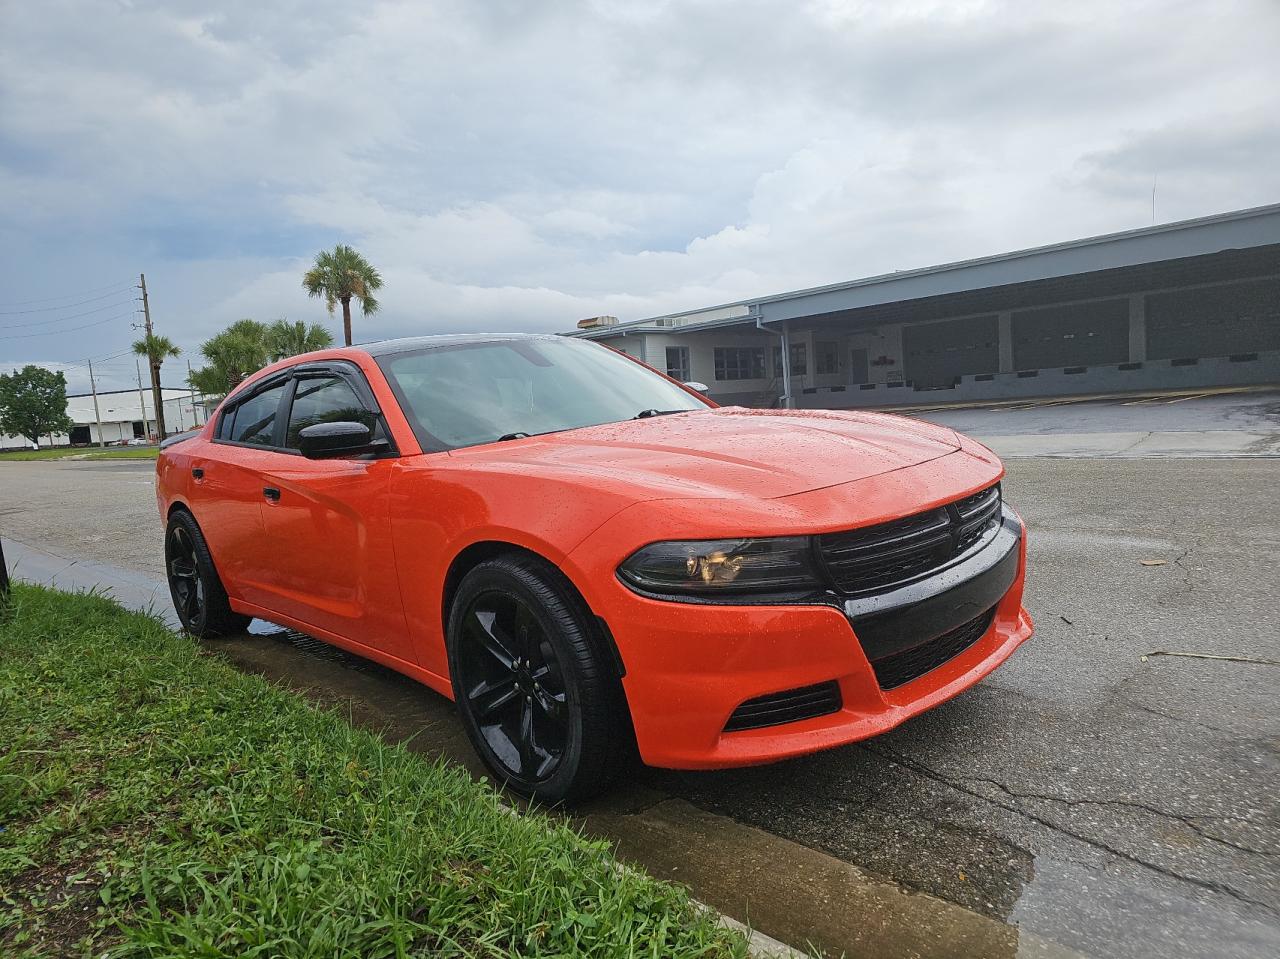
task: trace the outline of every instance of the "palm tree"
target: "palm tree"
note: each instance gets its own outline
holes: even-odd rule
[[[332,345],[332,337],[328,330],[319,324],[307,324],[302,321],[292,321],[282,318],[273,322],[267,329],[267,340],[272,360],[276,360],[326,348]]]
[[[208,362],[205,367],[192,373],[190,380],[193,386],[201,392],[210,395],[223,395],[251,373],[271,362],[272,350],[269,340],[269,326],[253,319],[241,319],[203,343],[199,350]]]
[[[379,304],[372,294],[383,286],[383,281],[378,271],[360,254],[349,246],[339,244],[331,251],[322,251],[316,255],[313,267],[304,276],[302,284],[311,297],[323,297],[331,316],[337,303],[342,304],[345,344],[352,345],[352,334],[350,302],[354,298],[359,301],[363,314],[367,316],[377,311]]]
[[[149,334],[131,344],[135,355],[148,357],[157,432],[158,437],[162,439],[166,436],[163,399],[160,381],[160,369],[165,359],[180,356],[181,350],[166,337]]]

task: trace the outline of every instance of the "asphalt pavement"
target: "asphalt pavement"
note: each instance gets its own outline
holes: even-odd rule
[[[1037,624],[1037,635],[980,686],[888,734],[855,746],[768,767],[716,773],[641,772],[608,800],[582,812],[588,827],[620,843],[623,853],[661,874],[688,881],[702,898],[786,941],[876,955],[1035,954],[1050,942],[1094,956],[1268,956],[1280,954],[1280,709],[1280,613],[1276,612],[1280,461],[1269,455],[1241,457],[1052,458],[1056,434],[1187,431],[1280,433],[1276,394],[1255,393],[1125,405],[1129,400],[1006,409],[931,411],[918,414],[989,438],[1038,436],[1049,457],[1010,459],[1005,493],[1031,528],[1027,604]],[[148,463],[0,463],[0,535],[32,545],[68,578],[85,559],[87,579],[122,566],[142,595],[163,569]],[[235,661],[349,709],[353,717],[421,750],[474,763],[447,701],[391,673],[294,635],[246,637],[221,647]]]
[[[916,405],[903,408],[899,411],[977,436],[994,437],[1017,435],[1055,436],[1111,432],[1149,432],[1276,431],[1280,416],[1280,391],[1273,387],[1248,387],[1152,394],[1069,397],[932,407]]]

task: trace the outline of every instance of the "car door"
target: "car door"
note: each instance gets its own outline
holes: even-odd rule
[[[270,580],[271,606],[299,622],[410,662],[417,662],[407,632],[394,559],[388,508],[388,487],[396,459],[395,453],[313,461],[298,453],[300,430],[317,422],[362,421],[383,438],[388,435],[372,392],[354,364],[330,362],[296,367],[287,399],[287,414],[282,417],[282,446],[289,452],[272,461],[263,478],[269,492],[262,505],[266,549],[275,567]]]
[[[220,412],[212,443],[191,460],[192,486],[191,506],[212,554],[225,588],[231,596],[256,605],[269,605],[273,565],[262,547],[264,531],[261,507],[263,500],[263,475],[282,454],[275,447],[277,423],[290,381],[287,373],[264,380],[237,397]]]

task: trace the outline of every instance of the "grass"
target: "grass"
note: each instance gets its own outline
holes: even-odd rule
[[[16,584],[0,630],[0,955],[265,957],[556,956],[742,957],[746,943],[691,903],[683,889],[616,866],[609,849],[540,814],[512,815],[501,806],[495,791],[452,766],[427,763],[258,678],[239,673],[150,617],[125,611],[105,598]]]
[[[75,457],[85,459],[156,459],[159,447],[139,447],[110,447],[103,449],[94,447],[80,448],[63,448],[32,450],[8,451],[0,452],[0,461],[33,461],[54,460]]]

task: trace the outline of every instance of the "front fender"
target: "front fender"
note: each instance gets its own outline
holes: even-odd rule
[[[598,528],[635,501],[627,495],[531,473],[504,473],[466,469],[446,452],[405,459],[393,473],[389,489],[389,505],[396,566],[405,613],[422,668],[442,678],[448,675],[442,612],[446,575],[454,560],[468,547],[484,542],[508,543],[542,556],[561,569],[585,596],[583,579],[593,574],[568,560],[571,552]]]

